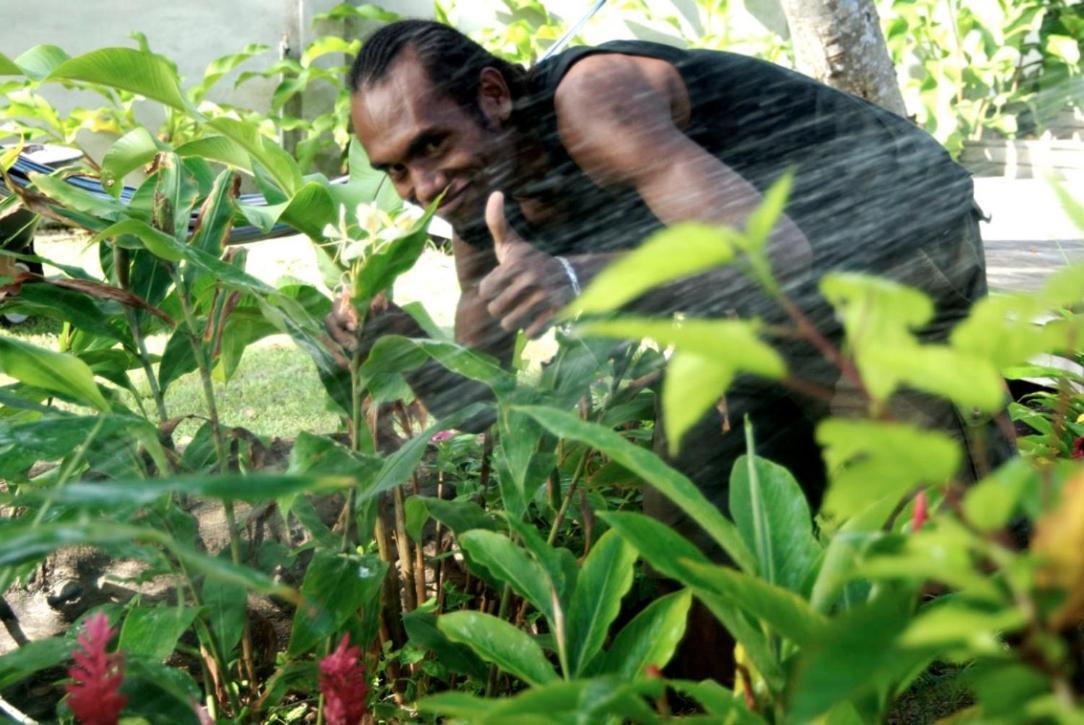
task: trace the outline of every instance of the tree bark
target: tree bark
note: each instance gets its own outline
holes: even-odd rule
[[[793,40],[797,62],[801,71],[824,83],[866,99],[900,115],[907,116],[893,64],[889,55],[873,0],[780,0]]]

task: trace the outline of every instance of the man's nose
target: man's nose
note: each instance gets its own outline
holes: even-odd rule
[[[419,205],[426,206],[442,192],[448,184],[447,177],[442,171],[423,169],[414,173],[414,194]]]

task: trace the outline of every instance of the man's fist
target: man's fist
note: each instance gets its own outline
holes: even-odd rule
[[[508,331],[523,329],[530,339],[539,336],[548,326],[556,313],[570,302],[574,295],[570,281],[563,266],[557,259],[536,249],[520,237],[510,226],[505,218],[503,192],[494,192],[489,197],[486,209],[486,222],[493,239],[497,265],[479,284],[479,294],[486,303],[489,314],[499,321],[502,328]]]
[[[362,359],[367,357],[372,347],[380,337],[391,334],[412,337],[424,337],[425,333],[411,316],[386,298],[384,294],[377,295],[370,305],[365,324],[361,326],[357,311],[350,299],[349,295],[344,293],[335,298],[331,311],[325,319],[325,325],[332,339],[348,353],[360,352]]]

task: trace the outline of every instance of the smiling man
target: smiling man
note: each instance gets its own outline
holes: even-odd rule
[[[762,193],[789,168],[795,173],[791,198],[768,243],[774,271],[787,293],[829,339],[839,339],[839,326],[814,284],[830,268],[880,273],[927,290],[936,301],[936,319],[921,333],[925,340],[942,340],[987,288],[970,178],[933,139],[905,119],[777,66],[740,55],[628,41],[566,50],[527,72],[492,55],[451,27],[415,19],[385,26],[365,42],[351,72],[353,128],[374,166],[387,172],[401,198],[423,205],[441,197],[438,213],[452,223],[454,252],[461,293],[455,324],[456,340],[508,361],[517,330],[536,336],[600,269],[659,229],[684,220],[740,227],[762,200]],[[738,379],[725,400],[730,421],[749,415],[758,434],[758,453],[791,469],[816,507],[826,482],[813,430],[828,411],[827,403],[758,381]],[[730,266],[657,290],[635,304],[658,314],[741,315],[785,322],[777,306]],[[740,425],[727,426],[715,411],[688,433],[680,457],[670,460],[724,510],[732,461],[746,450]],[[364,330],[351,329],[348,313],[331,330],[343,343],[367,346],[384,332],[422,336],[417,324],[393,305],[383,302]],[[409,379],[417,394],[439,415],[477,398],[477,388],[449,385],[448,374],[433,363]],[[792,372],[827,389],[835,387],[837,374],[811,346],[795,341],[782,346]],[[648,490],[644,509],[710,549],[689,519]],[[963,434],[961,419],[949,405],[924,401],[919,407],[923,424]],[[975,478],[977,460],[998,461],[997,453],[976,457],[961,478]],[[695,669],[702,673],[721,669],[710,662]]]

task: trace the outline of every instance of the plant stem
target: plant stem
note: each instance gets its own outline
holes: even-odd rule
[[[547,539],[547,544],[552,546],[555,540],[560,527],[575,492],[589,456],[589,451],[585,450],[583,455],[578,463],[556,516],[555,517]]]
[[[497,617],[502,620],[506,619],[511,599],[511,587],[505,583],[502,592]],[[492,697],[496,684],[498,671],[496,665],[490,665],[485,691],[485,697]]]

